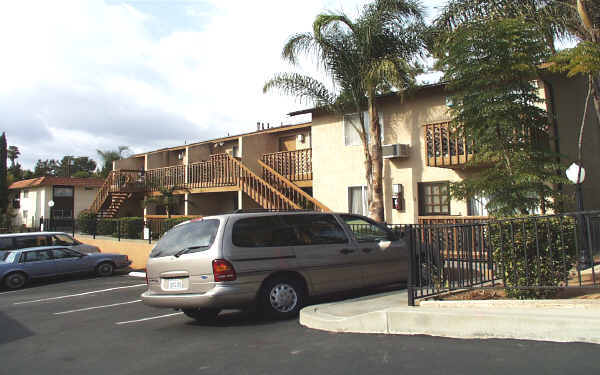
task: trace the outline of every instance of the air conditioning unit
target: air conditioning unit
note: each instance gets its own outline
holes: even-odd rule
[[[392,144],[390,145],[382,145],[382,154],[383,158],[409,158],[409,144]]]

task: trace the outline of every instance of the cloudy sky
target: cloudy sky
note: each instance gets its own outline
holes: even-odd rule
[[[136,153],[255,130],[257,121],[279,124],[298,120],[286,118],[285,113],[308,106],[288,97],[261,93],[262,85],[273,73],[292,70],[280,60],[281,47],[292,33],[308,31],[315,16],[321,12],[342,10],[352,15],[363,1],[355,0],[84,0],[19,0],[0,2],[0,130],[6,132],[9,145],[18,146],[21,152],[19,160],[24,167],[31,169],[37,159],[60,158],[64,155],[87,156],[98,159],[96,149],[106,150],[125,145]],[[422,1],[431,16],[445,0]]]

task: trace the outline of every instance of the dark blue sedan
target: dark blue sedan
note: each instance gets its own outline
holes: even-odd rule
[[[101,253],[85,254],[68,248],[57,246],[45,246],[9,251],[3,254],[0,260],[0,279],[5,287],[11,289],[17,289],[23,287],[28,280],[76,273],[89,273],[93,272],[100,276],[111,276],[114,270],[128,267],[131,263],[126,255]]]

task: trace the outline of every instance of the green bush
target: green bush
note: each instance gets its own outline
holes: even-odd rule
[[[177,218],[159,219],[151,220],[151,224],[152,236],[153,239],[157,239],[161,237],[165,233],[173,227],[180,223],[193,219],[188,217],[179,217]]]
[[[528,218],[520,218],[513,220],[491,222],[489,227],[492,250],[498,274],[502,276],[507,296],[511,298],[524,299],[534,299],[553,298],[562,287],[576,261],[576,223],[573,217],[547,217],[538,219]]]
[[[137,239],[142,238],[143,231],[144,225],[144,219],[140,217],[126,217],[119,219],[120,230],[120,234],[122,238],[126,238]]]
[[[99,219],[97,223],[96,232],[97,235],[103,235],[116,236],[117,230],[117,226],[118,219]]]
[[[84,210],[79,213],[77,218],[77,222],[79,229],[82,233],[89,234],[93,234],[94,227],[94,223],[96,219],[96,214],[88,210]]]

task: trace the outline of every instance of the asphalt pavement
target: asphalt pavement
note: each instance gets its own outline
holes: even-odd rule
[[[0,374],[162,374],[185,373],[228,374],[396,374],[411,371],[429,374],[503,374],[510,373],[547,374],[597,370],[598,345],[575,343],[553,343],[511,340],[460,340],[422,336],[334,333],[313,330],[300,326],[297,320],[269,321],[253,314],[233,310],[223,312],[213,324],[200,324],[175,311],[148,307],[139,302],[139,296],[145,289],[144,280],[121,275],[107,278],[70,279],[39,283],[19,291],[0,291]]]

